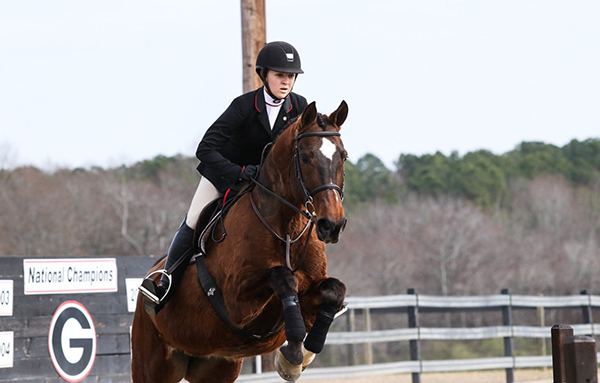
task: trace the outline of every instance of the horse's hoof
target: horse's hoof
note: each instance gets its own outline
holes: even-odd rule
[[[303,347],[303,354],[302,371],[303,371],[312,363],[315,358],[316,354],[312,352],[307,350]]]
[[[275,366],[277,371],[281,378],[287,381],[293,382],[297,380],[300,376],[303,370],[303,364],[297,365],[289,363],[279,349],[278,351],[277,349],[275,357]]]

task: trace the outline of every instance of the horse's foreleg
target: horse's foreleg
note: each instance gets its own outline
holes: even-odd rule
[[[289,268],[281,266],[278,266],[271,269],[271,275],[270,284],[278,298],[282,300],[284,314],[285,332],[288,344],[278,350],[276,357],[276,366],[279,373],[282,378],[289,381],[294,381],[298,379],[302,370],[303,352],[302,342],[306,334],[306,329],[300,308],[297,292],[297,281]]]
[[[325,343],[327,333],[336,313],[341,309],[346,293],[346,287],[342,282],[334,278],[328,278],[320,283],[318,289],[318,293],[321,303],[316,319],[304,343],[304,347],[309,351],[316,354],[321,352]]]
[[[184,376],[188,361],[188,357],[183,352],[171,349],[165,344],[163,339],[153,324],[152,321],[144,309],[144,300],[140,294],[138,297],[138,301],[132,327],[131,341],[132,351],[132,360],[131,364],[132,376],[132,382],[139,383],[160,383],[179,382]]]

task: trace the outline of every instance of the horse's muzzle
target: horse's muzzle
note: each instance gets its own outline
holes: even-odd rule
[[[337,243],[339,239],[340,234],[344,229],[347,222],[347,218],[343,217],[340,221],[335,222],[328,218],[322,218],[318,219],[317,224],[317,233],[319,240],[320,240],[326,243]]]

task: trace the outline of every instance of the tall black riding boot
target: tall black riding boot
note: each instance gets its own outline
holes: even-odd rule
[[[138,290],[146,297],[145,308],[149,315],[155,316],[173,294],[183,273],[187,267],[187,263],[184,258],[190,258],[192,251],[194,236],[194,230],[187,225],[184,218],[184,220],[174,237],[168,251],[165,267],[166,272],[162,274],[160,285],[156,285],[153,279],[149,278],[145,278]],[[176,263],[178,264],[171,270]]]

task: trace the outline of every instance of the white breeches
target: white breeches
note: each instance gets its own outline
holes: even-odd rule
[[[212,201],[221,195],[218,191],[210,181],[203,176],[199,183],[191,203],[187,214],[186,223],[189,227],[194,228],[198,221],[201,211]]]

